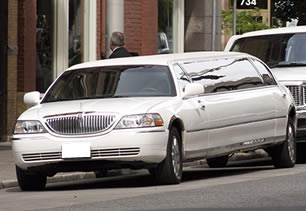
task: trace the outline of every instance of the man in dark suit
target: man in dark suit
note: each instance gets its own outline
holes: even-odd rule
[[[132,56],[124,46],[125,44],[125,37],[123,33],[119,32],[113,32],[111,37],[110,44],[110,49],[112,50],[112,54],[108,57],[111,58],[129,57]]]

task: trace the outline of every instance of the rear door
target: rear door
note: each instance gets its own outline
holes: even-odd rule
[[[208,118],[208,123],[206,128],[209,138],[209,148],[219,150],[223,147],[225,151],[229,148],[241,148],[241,144],[246,145],[255,145],[266,140],[266,138],[275,136],[275,127],[276,123],[275,116],[275,101],[270,91],[266,89],[262,79],[247,58],[234,58],[232,59],[220,59],[184,64],[184,68],[190,73],[194,82],[202,83],[205,88],[205,93],[200,100],[205,108],[205,111]],[[214,150],[208,153],[214,153]]]

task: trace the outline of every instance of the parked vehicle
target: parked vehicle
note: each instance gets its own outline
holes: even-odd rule
[[[24,102],[32,106],[19,117],[15,127],[12,146],[15,158],[18,183],[22,190],[44,189],[46,182],[46,177],[54,175],[58,172],[81,171],[94,171],[105,172],[110,169],[126,168],[137,169],[146,168],[152,174],[157,184],[176,184],[182,181],[183,162],[206,158],[210,167],[225,167],[230,154],[240,151],[261,148],[267,150],[272,157],[275,167],[280,168],[294,167],[295,163],[295,132],[296,122],[294,102],[288,89],[276,81],[268,68],[257,58],[241,53],[207,52],[133,57],[98,61],[76,65],[63,72],[50,87],[40,101],[40,92],[29,92],[24,97]]]
[[[301,163],[306,161],[306,84],[306,26],[298,26],[296,27],[290,27],[264,30],[246,33],[242,35],[233,36],[228,42],[226,46],[225,51],[245,52],[258,57],[268,65],[280,83],[286,85],[291,92],[295,101],[297,112],[297,139],[298,159]]]

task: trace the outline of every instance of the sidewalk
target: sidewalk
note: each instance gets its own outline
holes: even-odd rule
[[[0,142],[0,189],[5,188],[13,187],[17,187],[18,185],[15,170],[15,166],[11,149],[11,142]],[[246,153],[237,153],[230,158],[230,162],[231,166],[240,165],[241,162],[247,165],[247,163],[253,162],[253,163],[257,160],[259,161],[267,159],[267,154],[262,150],[255,150],[257,151]],[[47,183],[51,183],[69,181],[85,179],[90,179],[95,178],[95,174],[92,172],[75,172],[71,173],[59,173],[52,177],[48,177]],[[196,166],[201,167],[208,167],[204,159],[200,161],[197,161],[189,163],[184,163],[184,167],[192,167]],[[113,172],[110,172],[112,176],[119,175],[130,174],[134,171],[127,169],[117,170]]]
[[[0,188],[8,187],[12,186],[16,186],[17,184],[16,180],[15,167],[11,150],[11,143],[9,142],[0,142]]]

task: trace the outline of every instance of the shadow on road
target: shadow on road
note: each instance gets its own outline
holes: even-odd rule
[[[57,183],[47,184],[45,191],[66,191],[71,190],[94,189],[103,189],[126,188],[136,188],[157,186],[154,181],[151,175],[145,170],[141,170],[134,174],[127,175],[121,176],[109,176],[104,178],[94,179],[86,179],[77,181],[61,182]],[[265,160],[250,162],[251,161],[243,162],[229,162],[228,167],[222,168],[209,168],[206,164],[191,166],[184,168],[183,177],[182,183],[187,182],[198,180],[205,180],[213,178],[223,177],[246,174],[253,172],[264,170],[274,169],[270,159],[265,159]],[[22,191],[18,188],[11,188],[6,191],[9,192],[19,192]]]
[[[140,171],[139,174],[135,174],[123,176],[119,176],[107,177],[99,179],[91,179],[74,182],[67,182],[63,183],[51,184],[47,186],[46,191],[71,190],[89,189],[128,188],[136,188],[156,186],[153,179],[149,173],[145,171]],[[235,175],[247,174],[252,172],[271,169],[275,169],[274,168],[269,160],[264,162],[243,164],[244,163],[229,163],[229,167],[223,168],[210,168],[203,166],[194,166],[186,168],[183,173],[183,178],[182,183],[197,180],[204,180],[212,178],[232,176]]]

